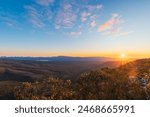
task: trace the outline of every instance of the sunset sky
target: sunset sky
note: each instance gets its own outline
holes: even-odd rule
[[[0,56],[57,56],[61,55],[68,56],[95,56],[116,57],[120,55],[121,53],[125,53],[128,57],[150,57],[150,0],[0,0]]]

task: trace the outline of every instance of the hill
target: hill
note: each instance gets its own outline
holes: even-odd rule
[[[82,72],[89,71],[93,69],[98,69],[104,67],[115,67],[119,65],[119,63],[114,61],[105,62],[103,61],[41,61],[25,60],[21,60],[5,59],[1,59],[0,62],[0,81],[8,81],[8,80],[12,81],[27,82],[31,82],[45,78],[50,77],[60,77],[63,79],[72,79],[70,80],[76,81]]]
[[[25,99],[150,99],[150,59],[141,59],[131,62],[127,63],[127,64],[120,66],[118,62],[105,62],[89,61],[91,62],[83,61],[76,61],[72,62],[68,61],[58,62],[25,61],[7,60],[1,60],[0,63],[2,67],[0,69],[1,82],[0,86],[2,90],[6,86],[2,83],[10,82],[12,87],[7,89],[10,89],[3,96],[1,92],[1,99],[5,99],[5,97],[9,95],[10,99]],[[27,76],[30,76],[32,79],[28,80]],[[13,75],[9,73],[17,74],[17,77]],[[22,77],[22,75],[23,74],[26,76]]]

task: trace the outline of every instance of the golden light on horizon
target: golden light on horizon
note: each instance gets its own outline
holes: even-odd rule
[[[122,59],[126,58],[128,56],[124,53],[121,53],[120,56]]]

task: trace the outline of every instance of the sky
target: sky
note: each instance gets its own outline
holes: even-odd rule
[[[95,56],[116,57],[123,53],[130,57],[150,57],[150,12],[150,0],[0,0],[0,56]]]

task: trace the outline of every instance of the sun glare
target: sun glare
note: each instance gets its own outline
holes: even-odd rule
[[[126,54],[123,53],[119,56],[122,58],[126,58]]]

